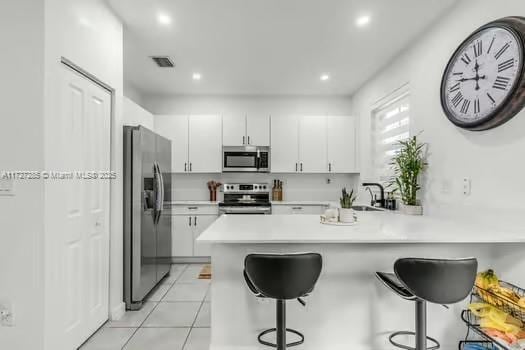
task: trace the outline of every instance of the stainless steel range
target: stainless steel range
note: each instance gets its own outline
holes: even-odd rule
[[[246,184],[247,183],[239,184],[228,183],[223,185],[224,201],[219,203],[219,214],[271,214],[270,191],[270,187],[268,183]]]

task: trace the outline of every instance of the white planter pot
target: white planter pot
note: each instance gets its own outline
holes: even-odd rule
[[[354,214],[354,210],[353,209],[343,208],[339,208],[339,221],[345,223],[353,223],[355,220]]]
[[[399,206],[400,212],[407,215],[422,215],[423,213],[423,207],[420,205],[406,205],[402,203],[400,203]]]

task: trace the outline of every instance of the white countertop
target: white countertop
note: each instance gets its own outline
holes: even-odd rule
[[[293,205],[302,206],[300,205],[309,206],[319,205],[322,206],[338,206],[337,202],[329,201],[323,201],[307,200],[305,201],[271,201],[272,206],[273,205]]]
[[[218,205],[218,201],[212,202],[213,201],[186,200],[179,200],[170,202],[168,204],[172,206],[177,205]]]
[[[223,215],[199,236],[198,241],[213,243],[516,243],[525,242],[525,228],[521,225],[508,225],[496,222],[479,224],[475,217],[464,217],[460,220],[440,217],[424,216],[411,216],[388,212],[358,212],[358,222],[352,226],[337,226],[321,224],[319,215]]]

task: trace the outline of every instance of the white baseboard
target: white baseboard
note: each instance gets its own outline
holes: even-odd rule
[[[110,315],[109,316],[110,320],[118,320],[122,318],[126,311],[125,308],[125,304],[126,303],[122,302],[120,303],[110,311]]]

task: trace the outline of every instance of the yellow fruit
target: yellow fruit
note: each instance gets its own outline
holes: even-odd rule
[[[499,280],[492,269],[489,269],[489,270],[482,272],[477,273],[475,284],[479,287],[483,289],[487,289],[491,287],[495,287],[498,286],[499,288]]]
[[[525,297],[523,297],[519,299],[518,303],[517,303],[520,307],[525,309]]]

